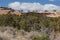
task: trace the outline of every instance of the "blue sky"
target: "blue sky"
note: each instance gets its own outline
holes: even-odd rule
[[[42,4],[52,4],[60,6],[60,0],[52,0],[54,1],[46,0],[0,0],[0,6],[6,6],[7,7],[9,3],[16,2],[16,1],[19,2],[31,2],[29,3],[34,2],[38,2]]]
[[[50,10],[48,11],[55,10],[60,10],[60,0],[0,0],[0,6],[4,7],[8,7],[16,10],[22,10],[26,11],[29,10],[31,11],[36,10],[34,11],[38,10],[40,11],[41,10]]]

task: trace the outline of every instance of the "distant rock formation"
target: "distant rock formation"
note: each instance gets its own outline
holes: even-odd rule
[[[21,15],[23,13],[21,12],[20,11],[9,8],[5,7],[0,7],[0,15],[5,14],[11,13],[12,14]],[[53,12],[50,12],[49,14],[49,12],[45,10],[45,12],[41,13],[39,13],[46,17],[60,17],[60,12],[55,12],[57,11]],[[31,13],[33,13],[32,11]],[[35,11],[34,13],[36,13]]]
[[[11,13],[12,14],[21,15],[21,12],[19,11],[14,10],[10,8],[4,7],[0,7],[0,15],[5,14]]]

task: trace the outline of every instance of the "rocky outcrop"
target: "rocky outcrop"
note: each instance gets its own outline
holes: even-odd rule
[[[5,14],[11,13],[10,14],[22,15],[22,12],[18,11],[19,10],[14,10],[10,8],[4,7],[0,7],[0,15]],[[39,13],[39,14],[44,16],[47,17],[60,17],[60,12],[49,12],[51,13],[47,12],[42,12],[44,13]],[[32,14],[37,12],[31,12]]]
[[[21,12],[16,10],[14,10],[10,8],[0,7],[0,15],[5,14],[11,13],[12,14],[21,15]]]

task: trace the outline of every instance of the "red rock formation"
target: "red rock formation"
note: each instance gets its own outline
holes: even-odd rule
[[[0,15],[5,14],[11,13],[12,14],[21,15],[21,12],[10,9],[8,9],[0,8]]]

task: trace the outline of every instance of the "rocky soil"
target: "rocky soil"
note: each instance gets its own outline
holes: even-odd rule
[[[32,37],[35,36],[40,36],[45,33],[42,32],[33,31],[29,32],[26,32],[23,30],[16,31],[15,28],[9,27],[0,27],[0,40],[32,40]],[[60,33],[54,34],[53,32],[49,34],[51,35],[49,36],[51,40],[60,40]]]

